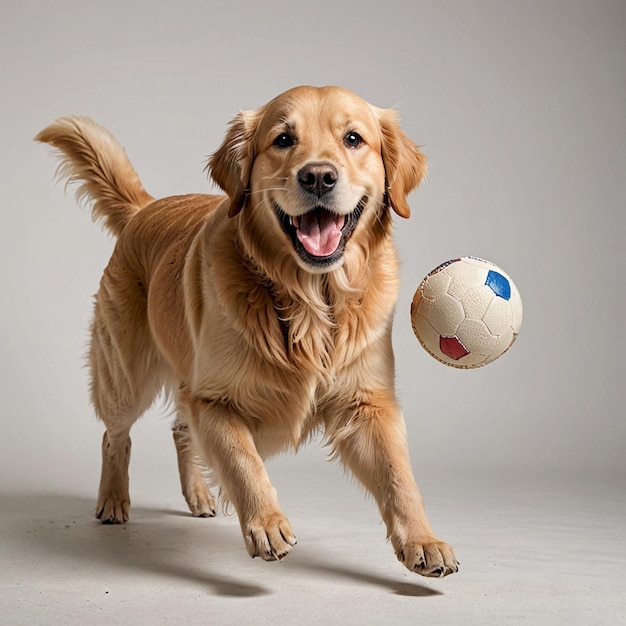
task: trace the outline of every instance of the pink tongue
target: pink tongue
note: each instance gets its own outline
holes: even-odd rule
[[[345,217],[333,214],[325,210],[315,211],[309,212],[301,217],[299,226],[297,230],[297,236],[300,241],[309,254],[313,256],[322,257],[331,255],[337,250],[341,237],[341,230],[345,221]]]

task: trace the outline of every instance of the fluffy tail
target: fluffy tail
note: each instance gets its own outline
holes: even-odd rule
[[[102,220],[107,229],[118,237],[135,213],[154,200],[145,190],[139,179],[124,150],[110,132],[87,117],[64,117],[58,119],[35,137],[36,141],[48,143],[60,152],[61,160],[57,172],[60,179],[67,179],[66,185],[77,184],[76,196],[79,201],[86,200],[92,203],[92,220]]]

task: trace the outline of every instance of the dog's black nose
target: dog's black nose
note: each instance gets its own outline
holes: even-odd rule
[[[333,164],[326,162],[314,162],[304,165],[298,172],[297,177],[300,184],[305,190],[316,195],[319,199],[320,197],[334,188],[338,178],[338,172],[336,168]]]

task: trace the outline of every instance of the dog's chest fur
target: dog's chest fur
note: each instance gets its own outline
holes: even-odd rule
[[[238,281],[236,290],[232,281],[222,293],[220,280],[208,280],[209,297],[220,299],[221,315],[228,318],[231,332],[225,335],[223,325],[210,318],[204,319],[197,342],[204,346],[195,365],[195,390],[200,396],[232,403],[249,424],[260,452],[270,454],[287,446],[297,446],[319,427],[331,407],[347,409],[356,402],[355,390],[369,386],[382,370],[380,351],[391,353],[386,346],[395,300],[395,280],[378,284],[376,289],[389,290],[384,306],[380,306],[381,298],[369,289],[341,288],[339,275],[308,276],[289,290],[254,272],[248,272],[246,281]],[[367,379],[355,380],[358,372],[362,372],[368,370]]]

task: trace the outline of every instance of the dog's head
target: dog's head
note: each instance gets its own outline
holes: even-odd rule
[[[243,211],[255,223],[258,212],[264,212],[263,220],[271,220],[270,230],[275,230],[274,243],[281,247],[287,246],[301,268],[316,273],[333,270],[341,264],[353,238],[391,209],[404,218],[411,213],[405,196],[420,183],[426,169],[425,158],[400,128],[395,111],[374,107],[349,91],[335,87],[297,87],[282,94],[259,109],[241,112],[232,122],[222,145],[209,160],[208,166],[215,181],[230,197],[229,216],[233,217]]]

